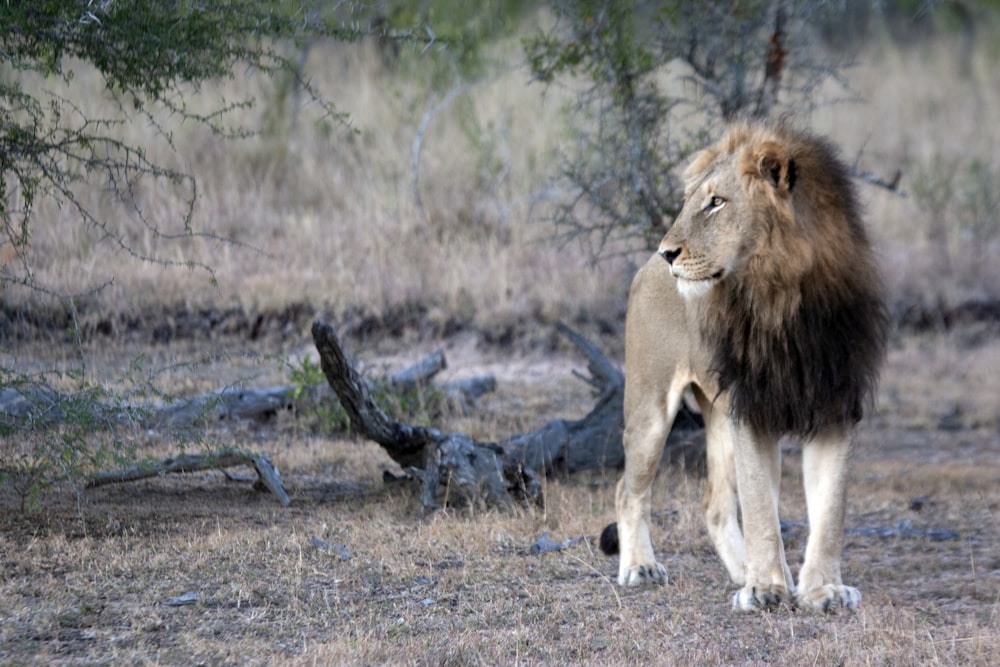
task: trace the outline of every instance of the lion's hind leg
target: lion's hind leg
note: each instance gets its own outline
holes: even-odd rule
[[[810,529],[804,561],[796,593],[796,602],[801,607],[821,611],[833,611],[838,608],[855,609],[859,604],[862,596],[857,589],[843,584],[840,565],[843,542],[847,484],[849,471],[849,457],[852,446],[851,433],[828,433],[812,439],[803,446],[803,474]]]

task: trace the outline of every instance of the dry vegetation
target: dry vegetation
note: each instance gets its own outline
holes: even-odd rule
[[[654,540],[671,577],[665,588],[622,590],[613,584],[617,564],[597,554],[593,538],[612,517],[614,472],[548,481],[546,506],[499,513],[474,509],[422,517],[410,488],[381,482],[389,461],[372,444],[325,436],[295,419],[232,426],[210,437],[269,453],[295,498],[291,508],[215,472],[76,493],[59,485],[25,512],[12,485],[0,487],[0,662],[57,664],[1000,664],[1000,412],[1000,338],[995,321],[924,333],[899,332],[893,340],[876,417],[862,424],[848,514],[844,574],[865,596],[859,612],[826,617],[790,612],[743,616],[729,612],[730,587],[702,526],[699,480],[664,468],[655,493]],[[30,254],[39,282],[65,292],[114,279],[114,285],[81,302],[85,318],[108,312],[168,314],[179,304],[234,304],[251,311],[307,301],[334,315],[354,309],[380,315],[416,308],[429,326],[419,334],[351,341],[368,364],[397,366],[443,344],[454,376],[495,371],[500,387],[475,414],[448,422],[485,440],[536,427],[550,417],[581,415],[590,407],[587,391],[570,373],[580,361],[548,331],[556,318],[576,319],[614,355],[621,354],[618,325],[630,268],[627,257],[592,268],[579,248],[546,243],[543,185],[564,128],[561,99],[526,84],[527,72],[518,68],[464,92],[432,119],[424,141],[420,174],[422,212],[411,193],[413,139],[423,116],[445,95],[428,93],[422,70],[395,71],[368,45],[313,50],[309,65],[317,84],[351,113],[357,134],[316,126],[304,112],[293,125],[276,95],[282,82],[245,78],[223,84],[227,98],[250,91],[260,103],[247,124],[272,123],[269,133],[239,144],[227,144],[195,128],[178,128],[177,151],[163,156],[200,177],[196,223],[261,250],[199,240],[169,244],[107,211],[140,252],[170,258],[195,257],[216,269],[217,288],[205,273],[136,263],[83,229],[66,209],[39,210]],[[996,257],[1000,232],[995,209],[990,224],[941,221],[966,210],[969,166],[977,161],[1000,176],[995,46],[983,35],[967,73],[959,68],[957,47],[949,42],[865,53],[848,79],[866,103],[823,107],[802,121],[832,135],[861,167],[888,176],[899,167],[909,199],[863,188],[894,302],[956,303],[1000,295],[997,263],[965,261],[972,253]],[[113,385],[138,354],[158,386],[184,395],[237,382],[286,382],[288,366],[310,351],[306,326],[296,335],[251,342],[237,336],[165,346],[98,336],[84,343],[88,378]],[[25,370],[75,368],[75,347],[56,336],[47,343],[4,341],[0,361]],[[802,560],[804,511],[796,443],[787,443],[782,504],[792,565]],[[181,206],[174,193],[155,188],[148,199],[156,221],[168,229]],[[532,557],[527,548],[545,530],[555,539],[589,537],[561,552]],[[141,452],[159,456],[176,452],[177,440],[148,432],[137,437]],[[6,291],[1,298],[14,308],[45,305],[38,293]],[[950,178],[955,188],[935,215],[928,192]],[[492,345],[500,330],[512,332],[514,344]],[[187,592],[198,596],[192,605],[167,604]],[[442,336],[449,320],[461,322],[460,333]],[[206,361],[153,374],[175,362]],[[94,208],[109,205],[94,191]]]

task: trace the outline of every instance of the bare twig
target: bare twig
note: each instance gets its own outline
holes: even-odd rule
[[[880,178],[871,172],[854,169],[851,172],[852,176],[867,183],[884,189],[900,197],[907,197],[908,193],[899,187],[902,176],[902,171],[897,169],[892,178],[888,181]]]

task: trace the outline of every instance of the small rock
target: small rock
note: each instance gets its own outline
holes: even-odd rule
[[[343,545],[332,543],[314,536],[311,536],[309,542],[315,548],[332,551],[338,555],[341,561],[347,561],[351,559],[353,555],[349,548]]]
[[[195,592],[187,592],[179,596],[168,598],[164,604],[168,606],[184,606],[196,604],[200,598]]]

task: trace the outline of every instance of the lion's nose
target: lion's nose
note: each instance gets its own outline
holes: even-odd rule
[[[681,252],[681,249],[662,249],[659,254],[671,265]]]

